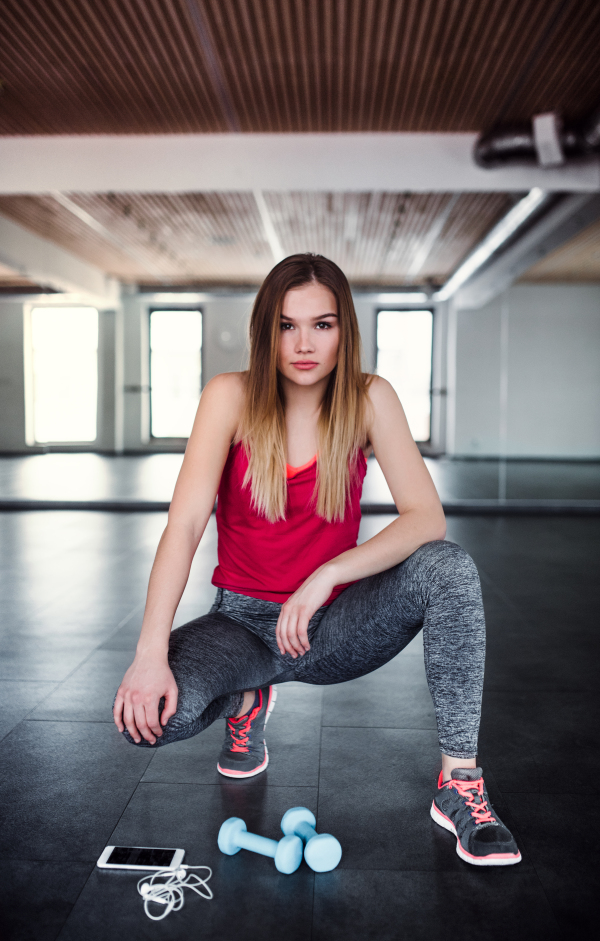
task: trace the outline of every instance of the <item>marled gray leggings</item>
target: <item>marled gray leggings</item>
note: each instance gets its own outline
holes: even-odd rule
[[[372,672],[398,654],[423,627],[426,675],[435,708],[440,748],[447,755],[460,758],[476,757],[485,655],[485,625],[478,572],[470,556],[453,542],[437,541],[423,545],[401,564],[349,586],[330,606],[319,608],[309,624],[310,651],[296,660],[279,652],[275,639],[275,629],[281,605],[220,589],[210,612],[172,631],[168,658],[179,690],[177,711],[153,746],[142,738],[141,747],[155,747],[196,735],[218,718],[232,716],[239,711],[243,691],[273,683],[293,680],[316,685],[337,684]]]

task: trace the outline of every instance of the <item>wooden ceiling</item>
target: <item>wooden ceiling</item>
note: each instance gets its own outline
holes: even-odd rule
[[[145,194],[68,194],[66,207],[53,196],[0,196],[0,212],[39,235],[45,237],[125,281],[163,284],[258,283],[275,263],[253,194],[235,193]],[[472,247],[510,207],[514,198],[507,193],[433,194],[363,193],[264,193],[265,202],[284,252],[317,251],[337,261],[354,284],[442,283]],[[96,231],[73,212],[80,209],[98,224]]]
[[[600,44],[600,5],[597,0],[2,0],[0,134],[178,133],[195,132],[446,131],[482,130],[499,121],[525,120],[536,113],[555,109],[569,119],[584,116],[600,101],[600,70],[594,65]]]
[[[588,115],[600,100],[600,2],[596,0],[2,0],[0,42],[0,135],[256,132],[481,131],[496,123],[522,120],[551,109],[572,120]],[[178,194],[67,194],[62,203],[53,196],[0,196],[0,212],[124,281],[163,284],[258,284],[274,261],[252,192]],[[315,250],[336,259],[355,284],[442,283],[511,204],[517,194],[265,193],[265,202],[284,252]],[[553,279],[555,272],[582,271],[600,281],[600,265],[594,244],[575,240],[580,247],[537,264],[535,278]],[[0,271],[0,284],[18,286],[19,275]]]

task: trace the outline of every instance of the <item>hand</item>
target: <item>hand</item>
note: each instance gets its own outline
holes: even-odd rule
[[[303,656],[310,648],[307,630],[311,618],[330,596],[333,589],[337,583],[330,568],[326,564],[315,571],[290,597],[282,606],[276,628],[276,638],[279,649],[282,654],[289,653],[295,660],[299,655]]]
[[[167,661],[153,657],[137,655],[125,675],[117,693],[113,709],[114,722],[121,733],[126,728],[135,742],[139,743],[142,737],[151,744],[156,743],[156,738],[162,736],[162,728],[176,712],[178,692],[174,677]],[[165,697],[165,705],[159,722],[158,708],[161,697]]]

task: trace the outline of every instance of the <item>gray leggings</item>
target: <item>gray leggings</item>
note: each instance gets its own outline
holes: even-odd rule
[[[274,635],[281,604],[219,589],[211,612],[171,631],[168,660],[179,690],[177,711],[153,746],[142,738],[141,747],[156,747],[196,735],[220,717],[237,715],[244,691],[274,683],[294,680],[315,685],[338,684],[370,673],[394,658],[423,628],[426,675],[435,709],[441,752],[462,759],[476,757],[484,668],[485,646],[485,624],[478,573],[471,557],[453,542],[437,541],[424,544],[403,562],[384,572],[362,579],[344,590],[332,604],[317,611],[309,624],[310,651],[296,660],[279,652]]]

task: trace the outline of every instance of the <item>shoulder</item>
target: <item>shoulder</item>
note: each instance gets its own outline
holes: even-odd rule
[[[239,406],[240,408],[243,406],[245,391],[245,373],[239,372],[217,374],[207,383],[202,392],[202,399],[211,401],[213,403],[222,403],[231,407]]]
[[[382,377],[374,374],[367,374],[365,378],[366,379],[367,397],[370,404],[377,412],[396,405],[399,401],[397,394],[390,382]]]
[[[223,373],[212,378],[205,386],[201,395],[194,429],[207,433],[213,437],[224,435],[230,442],[237,432],[243,411],[245,398],[245,373]]]

